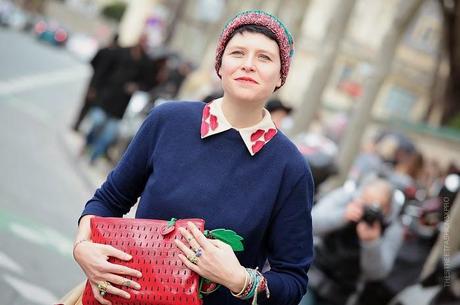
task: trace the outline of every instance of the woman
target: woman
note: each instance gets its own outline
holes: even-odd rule
[[[216,71],[222,80],[224,96],[207,105],[200,102],[172,102],[156,107],[145,121],[120,162],[84,209],[74,247],[74,256],[88,277],[97,300],[104,304],[110,304],[103,296],[106,292],[129,298],[129,293],[106,284],[107,291],[99,295],[101,283],[128,284],[135,288],[139,285],[125,280],[124,275],[141,277],[141,272],[106,262],[110,255],[128,261],[130,256],[109,246],[91,243],[89,221],[92,215],[122,217],[140,199],[136,217],[168,220],[172,218],[203,218],[206,222],[206,229],[223,228],[234,230],[244,238],[245,251],[235,255],[231,248],[220,242],[206,239],[193,225],[180,232],[190,241],[188,245],[178,242],[177,246],[185,253],[181,258],[188,267],[202,276],[225,287],[203,298],[205,305],[246,304],[244,300],[254,297],[244,292],[249,282],[258,283],[256,295],[261,304],[297,304],[306,290],[308,269],[312,259],[312,237],[310,212],[314,188],[309,168],[295,146],[282,133],[278,132],[267,111],[263,108],[270,95],[285,83],[294,46],[288,31],[278,19],[261,11],[247,11],[238,15],[227,24],[219,39],[216,55]],[[262,268],[267,259],[272,269],[263,273],[254,271]],[[189,246],[201,252],[198,259]]]

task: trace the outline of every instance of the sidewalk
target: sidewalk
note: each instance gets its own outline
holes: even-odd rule
[[[80,134],[68,128],[58,134],[58,140],[62,145],[63,151],[66,155],[69,161],[75,169],[75,173],[79,176],[90,191],[94,192],[105,180],[112,167],[110,163],[103,159],[99,160],[94,165],[90,165],[88,156],[79,154],[84,144],[84,137]]]
[[[102,184],[113,167],[111,163],[101,157],[94,165],[90,165],[88,156],[81,156],[80,151],[84,144],[84,136],[66,127],[66,129],[58,133],[58,141],[61,143],[63,152],[68,159],[69,163],[74,167],[75,171],[91,193],[94,193]],[[131,209],[129,213],[124,216],[126,217],[134,219],[137,208],[137,202]]]

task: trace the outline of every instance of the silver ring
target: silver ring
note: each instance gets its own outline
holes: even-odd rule
[[[195,256],[197,257],[201,257],[202,255],[202,249],[201,248],[197,248],[194,252],[195,252]]]

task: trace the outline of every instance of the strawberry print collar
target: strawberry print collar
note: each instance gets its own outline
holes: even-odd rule
[[[223,113],[221,103],[222,105],[222,99],[217,99],[205,106],[202,113],[201,136],[202,139],[228,130],[233,128],[239,132],[251,156],[253,156],[259,152],[278,132],[269,112],[264,108],[264,117],[259,123],[253,126],[239,129],[235,128],[228,122]]]

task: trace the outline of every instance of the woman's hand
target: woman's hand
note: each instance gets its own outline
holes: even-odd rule
[[[129,300],[130,294],[111,285],[114,284],[140,290],[140,285],[136,282],[128,279],[124,276],[139,277],[143,276],[139,271],[120,265],[108,262],[109,257],[114,257],[128,262],[132,257],[128,254],[111,246],[107,245],[99,244],[88,241],[82,241],[75,244],[73,255],[75,259],[86,275],[92,288],[93,293],[96,300],[105,305],[111,305],[111,302],[105,299],[101,293],[100,288],[105,289],[107,294],[112,294],[120,296]]]
[[[199,229],[193,223],[188,222],[188,230],[183,228],[179,228],[180,233],[184,236],[188,243],[188,246],[179,240],[174,241],[184,255],[180,254],[179,257],[186,266],[203,277],[211,281],[222,285],[236,293],[240,292],[245,283],[246,277],[246,270],[239,262],[232,249],[229,245],[218,240],[207,239]],[[190,261],[196,258],[194,264]]]

